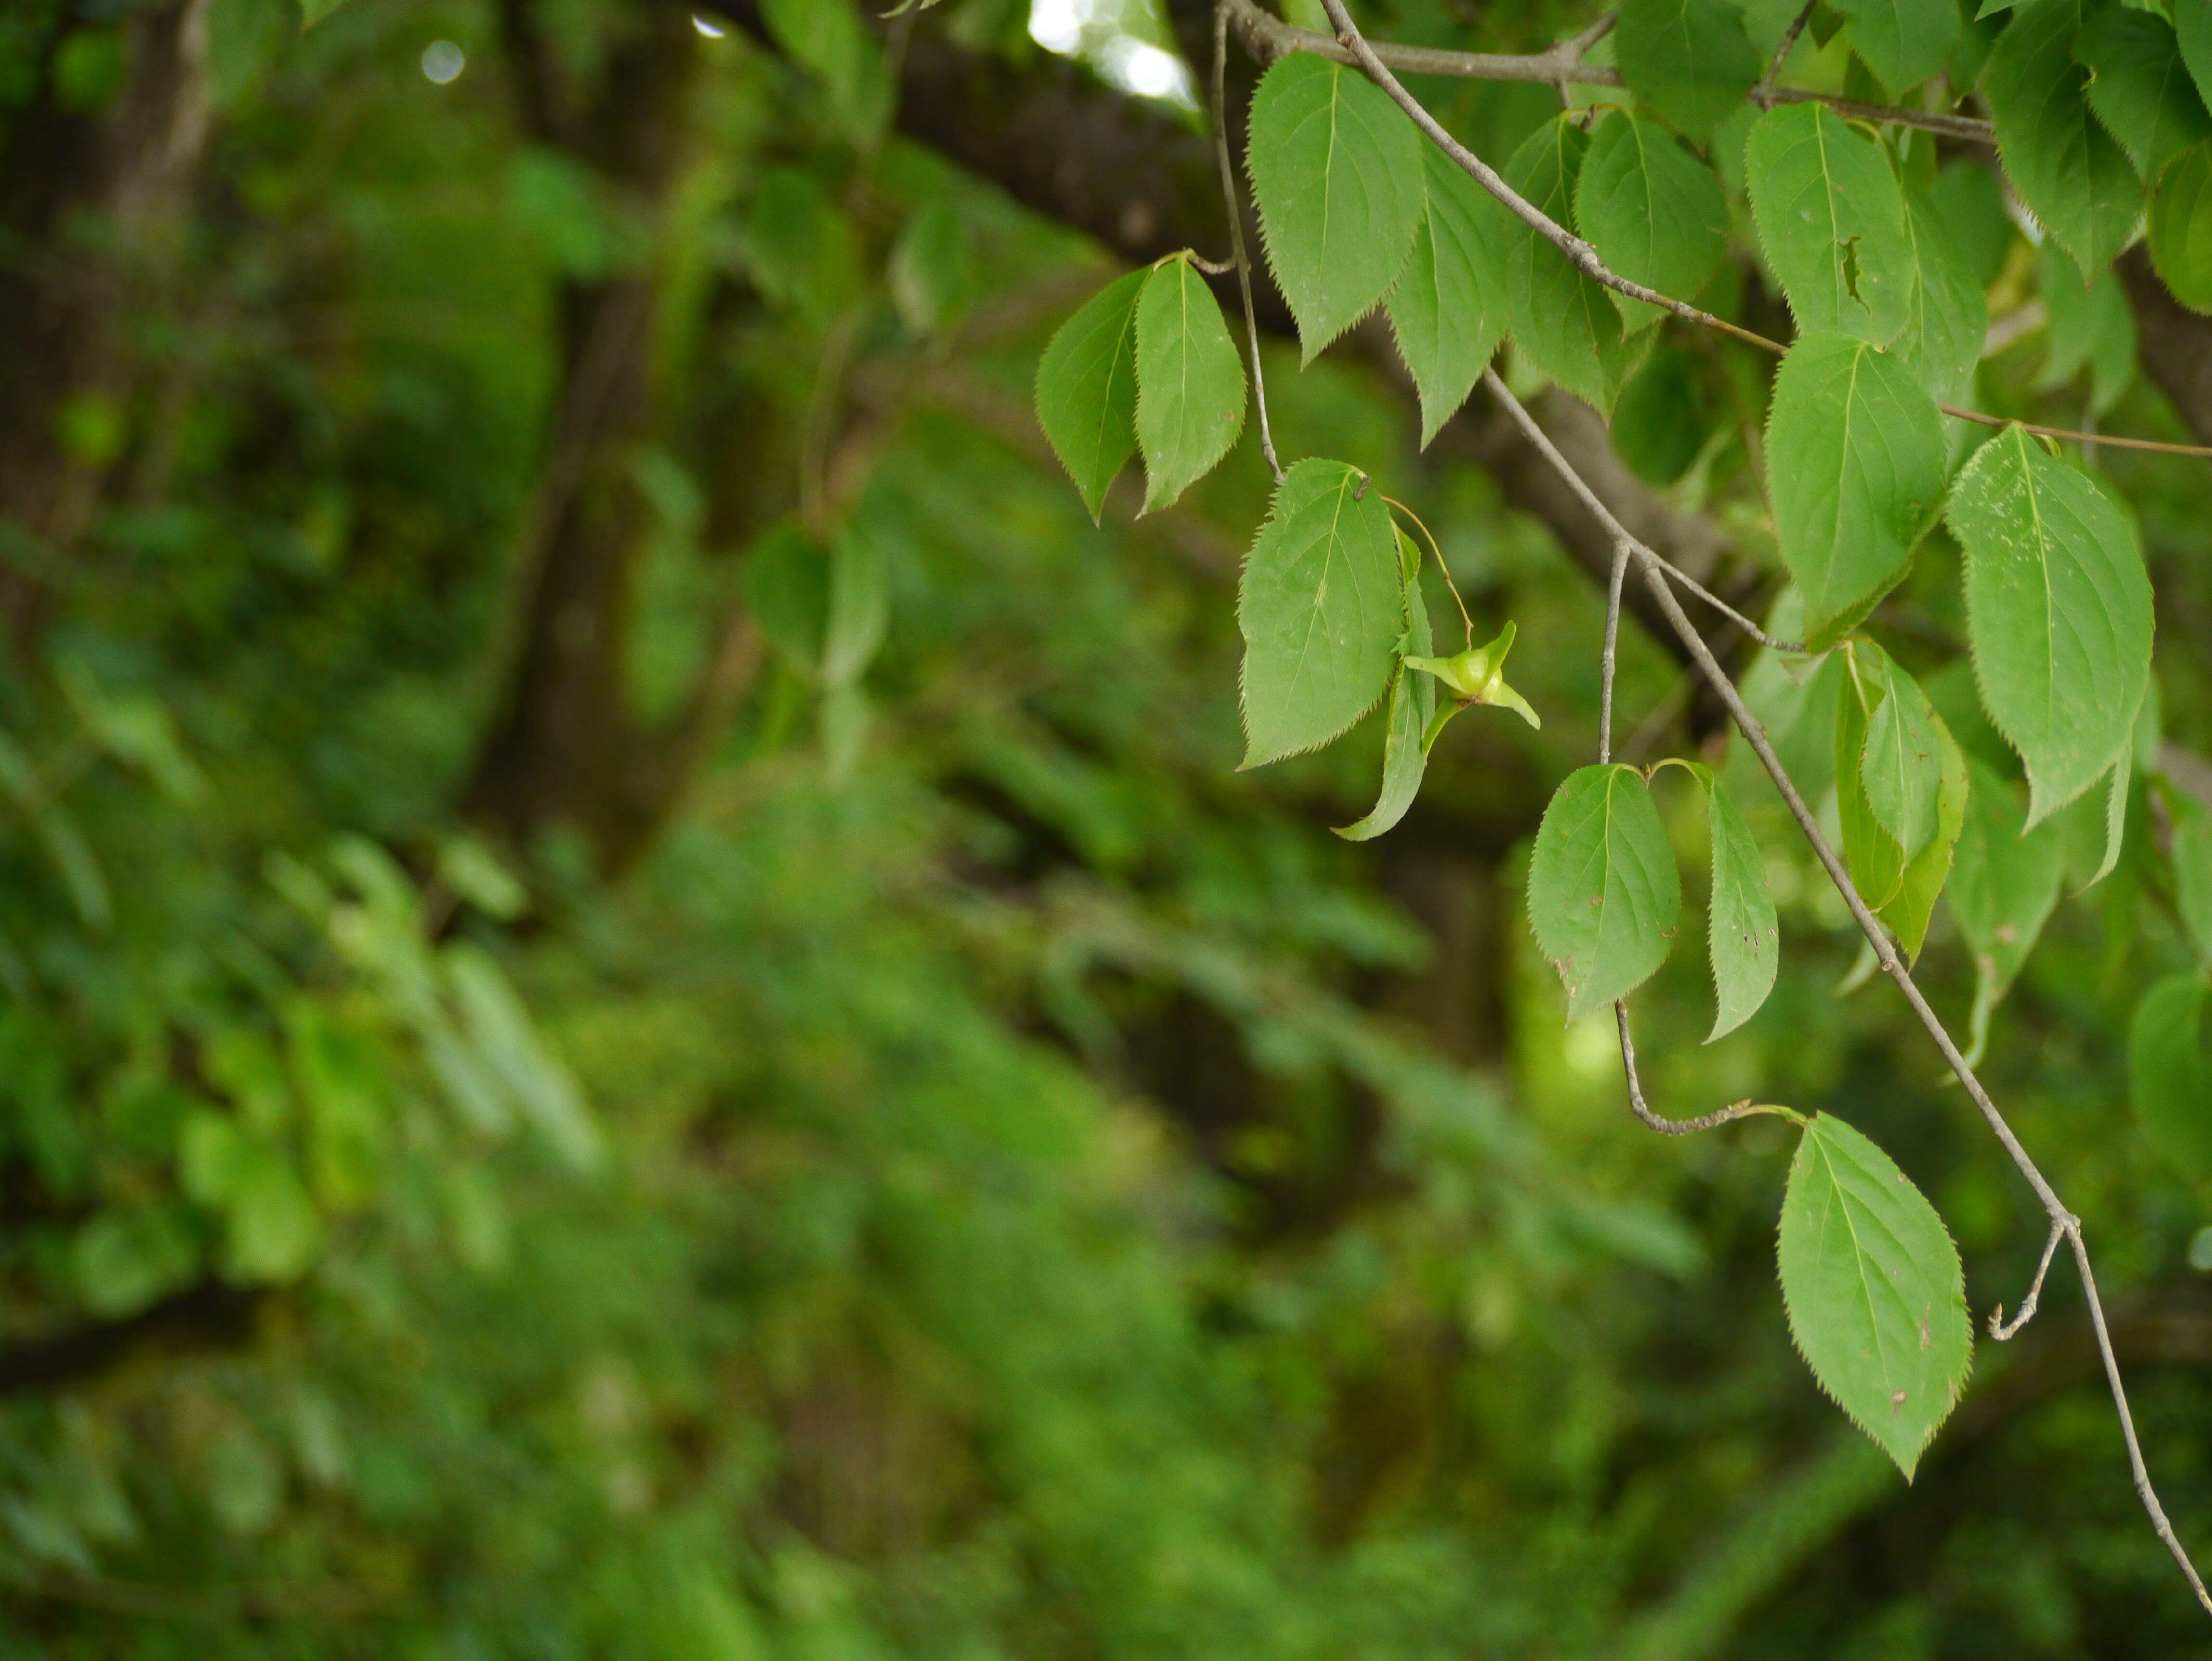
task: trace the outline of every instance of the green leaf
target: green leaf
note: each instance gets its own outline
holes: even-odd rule
[[[344,0],[301,0],[301,9],[303,29],[311,28],[325,18],[344,3]]]
[[[1984,289],[2002,274],[2017,231],[2004,207],[2003,190],[1994,167],[1963,156],[1945,162],[1925,196],[1966,260],[1968,271],[1978,289]]]
[[[2212,109],[2212,0],[2175,0],[2172,10],[2178,46],[2201,100]]]
[[[1610,290],[1583,276],[1553,244],[1516,218],[1510,228],[1508,289],[1513,340],[1528,359],[1564,388],[1607,412],[1640,359],[1648,336],[1629,340]],[[1504,176],[1516,191],[1553,221],[1571,230],[1577,228],[1573,209],[1576,184],[1590,140],[1564,115],[1547,124],[1527,139],[1509,162]]]
[[[1558,970],[1567,989],[1569,1022],[1626,995],[1663,964],[1680,916],[1680,882],[1667,835],[1642,776],[1634,768],[1616,764],[1583,767],[1563,782],[1547,809],[1534,843],[1529,876],[1529,912],[1540,947]]]
[[[1961,21],[1957,7],[1942,0],[1832,0],[1836,9],[1849,20],[1851,43],[1860,59],[1889,93],[1898,94],[1942,71],[1950,61],[1959,42]]]
[[[1729,220],[1719,178],[1662,127],[1625,112],[1614,112],[1596,125],[1578,174],[1574,195],[1577,227],[1613,272],[1674,297],[1690,299],[1711,279],[1726,252]],[[1666,315],[1661,307],[1609,291],[1629,331],[1643,328]]]
[[[1427,732],[1436,708],[1436,681],[1430,676],[1412,670],[1401,664],[1392,682],[1389,706],[1382,782],[1376,806],[1367,816],[1352,824],[1336,830],[1335,834],[1354,842],[1373,839],[1396,825],[1414,800],[1425,770]],[[1407,652],[1424,656],[1433,648],[1431,624],[1417,577],[1409,574],[1404,589],[1407,612],[1405,642]],[[1418,560],[1407,563],[1417,572]]]
[[[1955,846],[1963,829],[1970,796],[1968,760],[1942,718],[1929,711],[1939,747],[1939,782],[1936,799],[1937,828],[1936,838],[1904,867],[1896,894],[1875,913],[1892,930],[1909,962],[1916,959],[1924,942],[1936,899],[1942,891],[1953,869]]]
[[[1358,72],[1307,52],[1282,57],[1262,77],[1253,95],[1247,155],[1268,260],[1297,323],[1306,362],[1374,308],[1397,279],[1415,240],[1425,198],[1421,135],[1389,99]]]
[[[1858,667],[1857,653],[1849,650],[1836,654],[1842,669],[1836,728],[1834,764],[1838,815],[1844,861],[1853,884],[1869,909],[1878,911],[1900,894],[1905,861],[1902,848],[1874,813],[1866,787],[1865,765],[1870,711],[1880,689],[1870,688]]]
[[[2186,147],[2212,137],[2212,120],[2185,64],[2174,31],[2165,19],[2150,11],[2114,6],[2087,14],[2074,46],[2075,57],[2092,72],[2087,95],[2093,110],[2124,149],[2144,181],[2155,179],[2166,163]]]
[[[1972,1364],[1972,1339],[1958,1254],[1937,1213],[1885,1153],[1850,1126],[1825,1113],[1808,1122],[1791,1165],[1784,1194],[1778,1256],[1791,1336],[1821,1386],[1911,1480],[1922,1451],[1955,1404]]]
[[[888,619],[888,591],[880,546],[848,525],[840,528],[832,538],[827,611],[820,674],[826,685],[836,687],[853,681],[873,658],[885,634]]]
[[[1394,335],[1419,392],[1424,448],[1462,405],[1497,350],[1508,315],[1506,252],[1510,240],[1510,222],[1503,207],[1434,145],[1421,147],[1427,176],[1426,209],[1401,278],[1386,307]]]
[[[890,81],[880,52],[864,27],[851,0],[761,0],[761,13],[769,32],[787,56],[822,81],[841,122],[855,136],[866,137],[878,132],[890,115],[892,102]]]
[[[2170,292],[2184,305],[2199,313],[2212,313],[2212,143],[2199,143],[2185,151],[2161,176],[2152,196],[2148,221],[2148,246],[2154,265]]]
[[[1764,65],[1746,33],[1740,9],[1723,0],[1625,0],[1614,32],[1615,58],[1630,88],[1692,140],[1700,143],[1733,113],[1759,77]]]
[[[2203,1015],[2207,987],[2200,975],[2185,972],[2160,981],[2143,995],[2130,1019],[2128,1050],[2130,1101],[2139,1126],[2156,1153],[2194,1183],[2212,1179],[2212,1057],[2207,1057],[2203,1038]]]
[[[1778,106],[1761,118],[1747,137],[1747,185],[1759,240],[1802,333],[1839,332],[1887,345],[1905,326],[1914,258],[1901,191],[1882,147],[1820,104],[1806,103]]]
[[[1899,358],[1844,335],[1828,333],[1802,337],[1786,356],[1776,379],[1767,433],[1767,469],[1781,555],[1804,599],[1806,642],[1819,650],[1850,629],[1902,578],[1910,563],[1913,542],[1929,518],[1942,490],[1948,449],[1935,402]]]
[[[2086,365],[2090,370],[2091,407],[2100,414],[2112,406],[2134,380],[2137,359],[2136,338],[2132,312],[2118,282],[2106,278],[2086,289],[2072,260],[2048,240],[2037,252],[2039,284],[2049,317],[2046,359],[2035,381],[2039,390],[2050,391],[2067,386]]]
[[[1714,392],[1706,359],[1662,340],[1620,392],[1610,426],[1614,447],[1632,471],[1649,484],[1663,486],[1682,478],[1703,451],[1723,412]]]
[[[818,672],[830,606],[830,557],[812,541],[794,520],[785,520],[762,534],[748,551],[740,575],[741,593],[752,618],[771,645],[809,677]]]
[[[1993,49],[1981,82],[2008,175],[2043,226],[2075,261],[2086,281],[2094,281],[2131,237],[2142,207],[2142,188],[2125,152],[2091,112],[2088,100],[2089,72],[2073,57],[2073,42],[2082,17],[2079,0],[2035,0],[2021,8]]]
[[[1238,597],[1238,623],[1246,643],[1242,680],[1248,769],[1318,747],[1340,736],[1375,705],[1389,686],[1404,622],[1403,585],[1397,541],[1387,508],[1364,475],[1343,462],[1311,458],[1294,465],[1283,481],[1244,566]]]
[[[2169,791],[2167,799],[2174,824],[2168,853],[2174,875],[2177,910],[2201,960],[2212,966],[2212,818],[2191,798]]]
[[[2055,458],[2015,424],[1989,441],[1960,472],[1946,515],[1965,553],[1970,643],[1984,704],[1998,730],[2023,757],[2030,786],[2030,826],[2072,800],[2103,775],[2129,739],[2148,679],[2153,628],[2151,591],[2132,520],[2089,476]]]
[[[1984,286],[1951,224],[1925,187],[1909,176],[1901,183],[1906,210],[1905,224],[1912,254],[1904,326],[1891,348],[1911,368],[1936,402],[1958,404],[1968,398],[1988,334],[1989,318]]]
[[[911,218],[893,249],[886,267],[887,285],[900,318],[912,334],[926,337],[942,332],[957,319],[975,286],[975,256],[973,236],[965,220],[945,201],[930,202]]]
[[[1948,894],[1952,911],[1973,958],[1978,980],[1969,1037],[1977,1056],[1985,1042],[1990,1013],[2007,991],[2032,949],[2057,900],[2064,863],[2063,843],[2051,824],[2027,829],[2008,784],[1980,761],[1970,760],[1970,802],[1956,849]]]
[[[1861,771],[1862,782],[1873,817],[1911,861],[1932,844],[1937,835],[1942,760],[1936,715],[1917,682],[1870,641],[1855,641],[1845,648],[1850,676],[1861,690],[1867,712],[1867,732]]]
[[[1717,1019],[1705,1042],[1710,1043],[1744,1024],[1764,1004],[1774,984],[1778,966],[1778,923],[1762,859],[1754,838],[1726,789],[1715,781],[1708,791],[1711,859],[1711,893],[1708,916],[1710,960],[1717,993]]]
[[[1170,505],[1226,455],[1243,427],[1246,395],[1243,365],[1212,294],[1188,259],[1179,256],[1161,265],[1147,277],[1138,303],[1135,335],[1138,388],[1134,423],[1148,477],[1144,512]]]

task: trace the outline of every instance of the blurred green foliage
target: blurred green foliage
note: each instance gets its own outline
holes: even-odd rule
[[[1095,249],[889,129],[894,79],[872,24],[830,0],[763,6],[771,38],[703,34],[681,120],[697,142],[658,204],[524,133],[495,8],[470,0],[353,0],[303,33],[281,0],[208,0],[206,152],[120,325],[130,373],[71,395],[53,435],[99,497],[67,560],[14,526],[4,553],[55,596],[0,691],[0,1655],[832,1660],[925,1657],[2177,1657],[2212,1648],[2138,1511],[2069,1291],[1979,1381],[1910,1493],[1819,1397],[1785,1339],[1771,1250],[1787,1146],[1772,1120],[1661,1145],[1628,1120],[1603,1019],[1568,1028],[1518,909],[1529,838],[1551,783],[1593,750],[1600,611],[1587,581],[1470,465],[1416,456],[1411,404],[1369,368],[1267,350],[1278,445],[1390,460],[1483,623],[1516,619],[1516,681],[1546,724],[1455,722],[1407,825],[1370,846],[1330,836],[1371,801],[1382,739],[1239,775],[1232,584],[1268,480],[1251,438],[1176,511],[1092,526],[1030,423],[1028,379],[1052,326],[1108,275]],[[678,723],[748,604],[753,667],[641,857],[611,874],[570,827],[512,842],[468,810],[468,782],[517,649],[514,559],[563,386],[563,294],[642,276],[663,295],[648,352],[682,417],[616,459],[643,508],[621,694],[647,733]],[[2087,1223],[2139,1366],[2136,1416],[2184,1539],[2212,1539],[2203,1195],[2163,1166],[2124,1116],[2124,1024],[2140,989],[2192,960],[2142,813],[2118,877],[2057,915],[1997,1021],[1990,1085]],[[2040,1215],[1883,987],[1839,993],[1856,940],[1808,857],[1765,838],[1788,951],[1771,1003],[1713,1050],[1698,918],[1639,1007],[1654,1100],[1683,1112],[1753,1094],[1833,1111],[1879,1137],[1949,1220],[1977,1315],[2020,1295],[2044,1238]],[[0,15],[0,146],[49,106],[112,114],[133,9],[46,2]],[[1990,368],[2021,411],[2055,378],[2143,432],[2179,432],[2089,300]],[[2165,631],[2203,638],[2203,470],[2110,455],[2145,519]],[[1673,662],[1630,629],[1620,694],[1631,745],[1680,731],[1691,701]],[[1743,459],[1650,432],[1629,459],[1696,508]],[[578,77],[621,46],[633,8],[581,0],[539,9]],[[1032,63],[1021,7],[967,0],[917,26]],[[2190,652],[2160,653],[2167,733],[2212,744],[2212,687]],[[1503,152],[1547,110],[1514,88],[1461,94],[1453,117]],[[1947,1017],[1967,1008],[1972,966],[1939,919],[1925,977]],[[1551,8],[1486,7],[1480,38],[1508,50],[1548,39]],[[1455,6],[1401,4],[1399,38],[1466,38]],[[1957,586],[1939,540],[1905,593],[1935,617]],[[1658,792],[1687,864],[1706,834],[1693,790]],[[1729,391],[1685,345],[1649,372]],[[1938,693],[1942,632],[1896,648]],[[708,417],[744,399],[769,413],[732,442]],[[52,245],[92,259],[112,228],[88,220]],[[447,85],[420,68],[435,40],[467,56]]]

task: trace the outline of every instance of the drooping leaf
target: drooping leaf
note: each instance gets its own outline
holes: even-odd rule
[[[1962,155],[1943,163],[1935,181],[1926,188],[1926,198],[1966,260],[1968,270],[1978,288],[1985,288],[2001,275],[2017,231],[2005,208],[2002,187],[1994,167]]]
[[[2132,312],[2119,283],[2108,279],[2086,289],[2070,258],[2048,240],[2037,252],[2038,282],[2049,318],[2046,358],[2035,382],[2039,390],[2053,391],[2071,382],[2085,366],[2089,369],[2091,407],[2100,414],[2113,406],[2134,380],[2137,356],[2136,337]]]
[[[2168,804],[2174,827],[2168,850],[2175,882],[2176,908],[2201,960],[2212,966],[2212,816],[2191,799],[2176,793],[2169,793]]]
[[[1936,899],[1942,891],[1953,869],[1955,846],[1964,826],[1971,792],[1967,758],[1941,716],[1930,711],[1940,752],[1940,777],[1937,795],[1937,831],[1935,839],[1904,867],[1896,894],[1875,913],[1894,934],[1909,963],[1917,958],[1924,941]]]
[[[2160,981],[2142,996],[2130,1021],[2128,1051],[2130,1100],[2139,1127],[2160,1155],[2191,1180],[2200,1183],[2212,1177],[2212,1058],[2206,1055],[2202,1026],[2207,983],[2198,973],[2182,973]]]
[[[1399,550],[1388,508],[1359,471],[1339,461],[1310,458],[1288,471],[1245,563],[1238,596],[1238,622],[1246,643],[1242,684],[1249,768],[1318,747],[1340,735],[1376,703],[1389,686],[1405,623]]]
[[[834,688],[852,683],[872,660],[884,638],[888,622],[889,593],[881,547],[849,525],[841,527],[832,539],[820,672],[823,684]]]
[[[1892,95],[1901,93],[1944,70],[1959,44],[1961,21],[1956,6],[1939,0],[1835,0],[1836,9],[1848,18],[1852,46],[1867,68]]]
[[[739,575],[741,591],[750,615],[770,644],[805,675],[817,674],[828,624],[831,565],[830,554],[817,545],[794,520],[785,520],[762,534],[748,551]]]
[[[1095,521],[1099,519],[1107,490],[1136,449],[1136,314],[1148,274],[1139,270],[1122,277],[1102,290],[1057,330],[1039,362],[1034,397],[1041,425]]]
[[[1710,957],[1717,997],[1717,1019],[1705,1042],[1709,1043],[1744,1024],[1759,1009],[1772,989],[1778,966],[1778,922],[1760,853],[1749,829],[1724,787],[1714,780],[1708,792],[1711,856],[1711,891],[1708,918]]]
[[[1625,0],[1615,30],[1616,59],[1629,86],[1642,98],[1692,140],[1700,143],[1735,110],[1759,77],[1763,66],[1745,31],[1741,12],[1725,0]]]
[[[2075,57],[2092,72],[2087,94],[2093,110],[2124,148],[2144,181],[2154,180],[2167,162],[2186,147],[2212,137],[2212,119],[2185,64],[2173,27],[2162,17],[2148,10],[2109,5],[2087,13],[2074,46]]]
[[[1435,145],[1421,146],[1427,179],[1426,209],[1402,274],[1386,306],[1393,333],[1419,392],[1424,449],[1462,403],[1496,351],[1508,319],[1507,256],[1511,231],[1504,209]]]
[[[1777,375],[1767,435],[1767,464],[1778,534],[1784,560],[1804,599],[1806,639],[1817,650],[1845,633],[1905,575],[1914,539],[1930,517],[1942,488],[1947,452],[1941,417],[1932,399],[1899,359],[1843,334],[1805,335],[1791,348]]]
[[[1850,127],[1823,104],[1804,103],[1778,106],[1760,118],[1747,138],[1747,185],[1759,240],[1802,333],[1839,332],[1885,345],[1905,326],[1914,258],[1901,191],[1880,143]]]
[[[1658,125],[1625,112],[1614,112],[1595,125],[1579,171],[1574,193],[1576,226],[1613,271],[1676,298],[1692,298],[1712,276],[1726,252],[1729,223],[1727,204],[1717,176]],[[1632,332],[1656,321],[1665,314],[1659,307],[1613,292],[1611,296]]]
[[[1955,1404],[1972,1364],[1972,1338],[1958,1253],[1936,1211],[1881,1148],[1841,1120],[1822,1113],[1808,1123],[1791,1165],[1784,1195],[1778,1255],[1791,1336],[1821,1386],[1911,1480],[1921,1453]]]
[[[1425,196],[1423,138],[1403,113],[1357,70],[1305,52],[1282,57],[1262,77],[1253,96],[1247,154],[1268,262],[1297,320],[1304,357],[1308,362],[1381,301],[1405,265],[1420,222]]]
[[[1698,459],[1724,412],[1709,375],[1707,362],[1696,354],[1662,341],[1620,392],[1610,426],[1614,447],[1632,472],[1649,484],[1664,486],[1680,478]]]
[[[2027,830],[2009,786],[1983,763],[1972,759],[1967,812],[1955,852],[1948,896],[1962,936],[1972,952],[1977,973],[1977,989],[1970,1025],[1971,1047],[1977,1056],[1986,1037],[1990,1013],[2007,991],[2032,949],[2057,897],[2063,866],[2063,847],[2053,826],[2045,824]]]
[[[1535,840],[1529,875],[1529,912],[1539,946],[1559,972],[1568,995],[1569,1023],[1632,990],[1663,964],[1680,914],[1680,882],[1664,829],[1643,776],[1633,768],[1615,764],[1581,768],[1565,780],[1548,805]]]
[[[1513,339],[1529,361],[1567,390],[1606,412],[1640,359],[1647,337],[1628,339],[1610,290],[1584,277],[1554,246],[1516,218],[1510,226],[1508,289]],[[1573,206],[1576,185],[1589,141],[1579,127],[1563,117],[1548,123],[1526,140],[1510,160],[1504,176],[1516,192],[1559,224],[1576,230]]]
[[[1905,326],[1892,344],[1892,350],[1912,369],[1936,402],[1959,404],[1967,399],[1988,333],[1989,317],[1984,286],[1954,229],[1926,188],[1908,175],[1901,183],[1906,210],[1905,223],[1912,253],[1906,300]]]
[[[851,0],[762,0],[760,9],[767,27],[784,52],[821,80],[842,124],[854,135],[865,137],[878,131],[890,113],[892,100],[890,77],[880,47],[864,27]]]
[[[1857,641],[1847,648],[1850,674],[1869,693],[1866,736],[1861,774],[1870,811],[1881,828],[1896,842],[1909,863],[1936,839],[1942,759],[1936,715],[1917,682],[1872,642]]]
[[[1146,513],[1170,504],[1228,453],[1243,424],[1246,392],[1243,365],[1212,294],[1188,259],[1179,257],[1163,264],[1148,277],[1139,297],[1136,319],[1137,401],[1133,423],[1147,472]]]
[[[1425,770],[1427,745],[1425,741],[1436,706],[1436,682],[1431,677],[1409,669],[1401,662],[1392,681],[1389,700],[1382,782],[1376,803],[1370,813],[1353,824],[1336,830],[1336,834],[1350,841],[1365,841],[1384,834],[1401,820],[1415,799]],[[1410,654],[1426,655],[1433,647],[1431,624],[1418,579],[1418,558],[1404,559],[1404,538],[1401,532],[1401,566],[1407,570],[1404,591],[1406,608],[1405,648]]]
[[[2094,282],[2130,237],[2142,207],[2142,186],[2125,152],[2091,110],[2088,100],[2089,73],[2074,57],[2073,44],[2083,16],[2080,0],[2033,0],[2020,8],[1992,51],[1980,82],[2008,175],[2039,222],[2073,259],[2087,282]]]
[[[2016,425],[1984,445],[1959,476],[1946,514],[1965,554],[1970,641],[1983,703],[1996,726],[2023,758],[2031,788],[2028,824],[2036,824],[2101,777],[2128,739],[2148,679],[2153,626],[2151,592],[2133,521],[2088,476],[2051,456]]]
[[[2212,110],[2212,0],[2175,0],[2171,11],[2177,38],[2177,45],[2201,100]]]
[[[2165,171],[2152,196],[2146,236],[2154,266],[2171,293],[2185,306],[2199,313],[2212,313],[2212,142],[2191,146]]]
[[[1860,672],[1854,649],[1836,654],[1842,668],[1835,738],[1834,768],[1844,860],[1853,883],[1866,905],[1878,912],[1899,894],[1906,862],[1902,848],[1873,812],[1864,775],[1870,708],[1881,689],[1868,685],[1869,678]]]

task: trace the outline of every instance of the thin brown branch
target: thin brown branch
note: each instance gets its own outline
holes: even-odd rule
[[[1449,133],[1399,82],[1376,47],[1360,33],[1340,0],[1322,0],[1340,32],[1335,42],[1395,101],[1434,143],[1521,220],[1551,243],[1589,279],[1626,296],[1661,307],[1691,323],[1778,356],[1788,351],[1785,344],[1613,272],[1588,241],[1565,228],[1514,191],[1499,174]],[[2035,435],[2089,445],[2104,444],[2145,452],[2212,459],[2212,447],[2118,437],[2030,423],[2018,423]],[[1939,402],[1942,413],[1994,429],[2014,424],[2008,418]],[[1328,39],[1305,31],[1291,32],[1325,43]],[[1250,4],[1250,0],[1222,0],[1231,7]],[[1795,101],[1776,91],[1771,101]]]
[[[1273,447],[1261,358],[1259,332],[1250,277],[1250,265],[1243,226],[1243,210],[1231,156],[1226,113],[1225,80],[1228,19],[1227,0],[1218,0],[1215,15],[1212,94],[1212,116],[1225,210],[1229,222],[1234,259],[1243,303],[1262,453],[1277,484],[1285,476]]]
[[[2004,1322],[2002,1303],[1997,1305],[1988,1321],[1988,1329],[1991,1337],[1997,1342],[2008,1342],[2036,1314],[2042,1287],[2060,1240],[2068,1233],[2064,1224],[2055,1220],[2032,1282],[2015,1317],[2010,1323]]]
[[[1753,97],[1771,93],[1789,56],[1809,21],[1817,3],[1817,0],[1808,0],[1787,28],[1771,56],[1766,71],[1753,93]]]
[[[1642,1092],[1624,1001],[1616,1000],[1613,1005],[1631,1110],[1641,1123],[1662,1135],[1680,1136],[1703,1132],[1745,1117],[1759,1115],[1793,1116],[1787,1110],[1745,1099],[1691,1119],[1670,1120],[1659,1116],[1650,1108]]]
[[[1620,526],[1492,369],[1486,369],[1483,380],[1534,445],[1601,518],[1632,548],[1654,599],[1769,775],[1808,843],[1847,905],[1882,970],[1890,977],[1997,1139],[2042,1203],[2055,1228],[2066,1233],[2076,1261],[2140,1500],[2203,1607],[2212,1615],[2212,1597],[2176,1536],[2149,1480],[2096,1288],[2079,1218],[2066,1208],[2026,1150],[1917,986],[1895,946],[1863,898],[1768,740],[1765,730],[1675,599],[1658,559]],[[1341,0],[1324,0],[1339,11]]]
[[[1523,55],[1486,54],[1377,42],[1372,48],[1379,60],[1395,70],[1462,79],[1619,88],[1625,84],[1617,69],[1582,61],[1583,37],[1577,36],[1540,53]],[[1990,124],[1971,117],[1870,104],[1800,88],[1761,86],[1750,97],[1762,107],[1796,102],[1820,102],[1849,119],[1912,127],[1966,142],[1994,144]],[[1224,0],[1239,34],[1256,57],[1270,61],[1292,52],[1308,52],[1346,64],[1358,64],[1358,49],[1341,39],[1291,26],[1266,13],[1252,0]],[[1331,15],[1340,32],[1346,26]]]

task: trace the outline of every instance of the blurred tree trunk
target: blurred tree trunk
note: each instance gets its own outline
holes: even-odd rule
[[[67,84],[55,73],[70,27],[60,19],[43,42],[33,100],[0,138],[0,511],[8,545],[0,548],[0,610],[18,654],[33,650],[70,557],[89,526],[105,474],[122,445],[132,367],[125,324],[130,307],[157,287],[177,251],[210,119],[206,37],[210,0],[155,0],[112,27],[121,76],[112,89]]]
[[[657,273],[649,265],[593,281],[569,280],[560,295],[561,377],[540,469],[515,549],[512,654],[501,703],[481,750],[466,806],[520,842],[556,823],[581,829],[603,867],[618,868],[643,845],[681,784],[690,757],[689,733],[648,731],[633,709],[626,677],[637,570],[652,512],[633,475],[638,449],[665,429],[671,401],[653,382],[661,305]],[[689,137],[688,96],[696,67],[697,39],[685,12],[664,6],[638,8],[587,88],[538,27],[530,0],[507,0],[501,9],[507,57],[526,128],[533,141],[585,164],[644,223],[656,222],[684,168]]]

